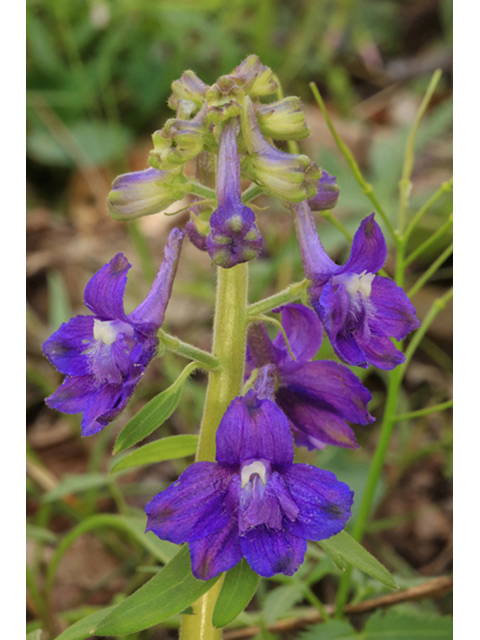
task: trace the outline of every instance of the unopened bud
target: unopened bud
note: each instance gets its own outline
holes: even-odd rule
[[[331,176],[324,170],[322,170],[322,176],[318,182],[317,193],[314,197],[308,200],[308,203],[311,210],[316,211],[330,210],[330,209],[334,208],[337,203],[339,195],[339,188],[336,182],[336,176]]]
[[[261,133],[256,118],[253,104],[247,95],[242,112],[242,134],[248,152],[243,161],[243,167],[248,173],[251,179],[264,187],[268,194],[288,202],[299,202],[312,197],[316,194],[318,181],[321,175],[321,171],[306,155],[285,153],[269,145]]]
[[[113,218],[119,220],[130,220],[135,218],[160,212],[184,196],[189,190],[189,182],[180,170],[172,171],[160,171],[156,169],[148,169],[146,170],[129,173],[118,176],[114,181],[108,197],[108,211]]]
[[[234,69],[230,76],[237,84],[244,89],[245,93],[253,97],[265,96],[275,93],[278,89],[278,84],[271,69],[260,62],[258,56],[254,55],[250,55]]]
[[[300,98],[291,96],[276,102],[265,104],[254,104],[258,124],[261,132],[264,136],[278,140],[300,140],[305,138],[310,134],[310,130],[305,121],[305,115],[303,111]]]
[[[172,83],[172,94],[168,101],[168,105],[171,109],[176,110],[179,108],[179,100],[186,100],[192,102],[195,106],[195,110],[199,110],[203,104],[208,86],[200,79],[196,75],[193,71],[187,70],[182,74],[181,78]]]
[[[241,111],[244,98],[244,91],[228,76],[222,76],[217,81],[206,93],[206,99],[209,109],[209,120],[215,123],[219,123],[239,115]]]

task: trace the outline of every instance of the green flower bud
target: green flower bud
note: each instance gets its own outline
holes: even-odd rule
[[[275,93],[278,89],[278,84],[271,69],[263,65],[257,55],[250,55],[241,63],[233,71],[229,76],[236,82],[236,84],[244,89],[245,93],[253,97],[265,96]]]
[[[205,99],[205,94],[209,87],[203,81],[199,79],[193,71],[187,70],[182,74],[181,78],[172,83],[172,94],[168,101],[168,105],[171,109],[176,110],[178,109],[180,100],[184,100],[192,102],[195,106],[194,112],[200,109]]]
[[[207,109],[205,105],[193,120],[182,120],[173,118],[168,120],[162,130],[156,131],[152,137],[154,145],[154,149],[149,153],[149,162],[152,167],[162,170],[169,170],[179,165],[183,165],[189,160],[197,156],[203,149],[205,138],[208,132],[206,125],[206,117]]]
[[[216,124],[239,115],[241,113],[243,101],[245,96],[244,91],[232,80],[230,76],[222,76],[217,81],[206,93],[206,99],[209,109],[209,120]]]
[[[114,181],[108,197],[108,210],[110,215],[117,220],[127,221],[135,218],[160,212],[181,198],[189,192],[189,182],[180,169],[169,171],[160,171],[154,168],[130,173],[118,176]]]
[[[251,179],[264,187],[266,192],[270,195],[289,202],[299,202],[314,196],[317,191],[317,186],[322,172],[306,155],[285,153],[268,144],[262,135],[256,119],[254,107],[250,98],[246,95],[241,117],[241,127],[244,141],[248,152],[242,162],[242,168],[247,172]]]
[[[300,140],[305,138],[310,134],[310,130],[305,121],[305,115],[303,111],[300,99],[292,96],[273,103],[254,105],[257,120],[262,134],[267,137],[279,140]]]

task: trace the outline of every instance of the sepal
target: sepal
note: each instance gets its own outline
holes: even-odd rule
[[[274,93],[278,90],[279,86],[271,69],[261,63],[257,55],[250,55],[236,67],[230,75],[237,85],[241,86],[247,94],[253,97],[266,96]]]
[[[265,104],[254,104],[258,124],[261,132],[264,136],[278,140],[300,140],[306,138],[310,134],[310,130],[306,123],[305,117],[299,97],[288,97],[276,102]]]

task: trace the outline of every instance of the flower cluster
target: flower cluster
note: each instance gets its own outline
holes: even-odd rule
[[[60,327],[43,345],[45,355],[67,378],[46,403],[65,413],[82,413],[82,435],[93,435],[115,418],[125,407],[158,348],[158,332],[164,318],[185,234],[223,270],[257,258],[263,248],[253,209],[242,201],[241,178],[249,178],[266,193],[291,207],[308,287],[308,306],[287,300],[279,310],[283,330],[272,341],[258,316],[248,328],[245,370],[247,392],[232,399],[216,432],[216,461],[195,462],[168,488],[147,504],[148,529],[169,542],[189,544],[194,576],[205,581],[231,568],[244,557],[256,573],[268,577],[278,573],[292,575],[303,561],[307,540],[319,541],[341,532],[349,518],[354,493],[331,473],[306,464],[294,463],[294,445],[323,450],[328,445],[356,449],[358,445],[349,423],[367,425],[374,420],[367,407],[372,395],[346,365],[392,369],[405,360],[390,338],[401,340],[419,325],[414,308],[401,288],[387,277],[377,275],[384,265],[388,247],[373,214],[363,220],[353,240],[350,257],[342,267],[335,264],[323,249],[311,211],[332,209],[340,196],[335,177],[323,172],[305,155],[286,153],[276,148],[271,140],[301,140],[309,133],[298,97],[263,104],[259,99],[277,92],[279,87],[273,72],[251,55],[234,70],[209,87],[190,70],[173,83],[169,105],[177,114],[153,135],[154,147],[149,158],[151,168],[117,177],[108,198],[110,215],[122,221],[160,211],[189,193],[195,197],[186,231],[175,229],[170,233],[160,269],[145,300],[131,314],[124,313],[123,298],[130,264],[121,252],[93,276],[85,290],[85,304],[93,315],[79,315]],[[324,329],[340,362],[317,359]],[[185,164],[195,158],[197,183],[185,176]],[[227,332],[246,331],[244,315],[240,326],[219,327]]]

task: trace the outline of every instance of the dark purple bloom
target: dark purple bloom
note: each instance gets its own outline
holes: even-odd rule
[[[210,233],[207,239],[207,247],[209,255],[216,264],[225,268],[230,268],[236,265],[253,259],[260,253],[262,246],[262,240],[256,225],[254,212],[249,208],[243,205],[241,201],[241,177],[240,162],[237,145],[238,124],[234,119],[225,124],[220,137],[218,161],[217,184],[218,207],[210,217]]]
[[[67,376],[57,391],[45,400],[47,405],[67,414],[83,413],[82,426],[82,436],[93,435],[114,419],[125,407],[147,366],[156,353],[158,345],[157,332],[163,322],[165,310],[169,300],[185,232],[174,228],[165,247],[164,258],[147,297],[132,313],[126,315],[122,306],[128,271],[131,266],[123,254],[119,253],[96,273],[87,284],[84,295],[85,304],[94,315],[78,316],[63,324],[43,345],[44,354],[58,370]]]
[[[336,265],[327,255],[317,235],[314,221],[307,202],[295,206],[297,236],[305,272],[311,283],[309,291],[310,302],[321,320],[336,354],[346,363],[366,368],[370,364],[386,370],[394,368],[405,360],[404,356],[394,345],[390,339],[403,340],[408,333],[420,326],[413,306],[402,289],[393,280],[375,274],[384,266],[387,252],[385,239],[372,214],[363,220],[354,237],[350,257],[343,266]]]
[[[148,528],[161,538],[176,543],[189,542],[193,573],[197,578],[206,580],[233,567],[244,557],[255,572],[267,578],[279,572],[291,576],[303,561],[308,540],[321,540],[337,534],[346,526],[354,493],[331,473],[306,464],[293,464],[294,451],[287,420],[279,408],[268,397],[268,392],[259,388],[233,400],[223,417],[216,435],[216,462],[197,462],[190,466],[177,481],[147,504]]]
[[[322,170],[322,175],[318,182],[317,193],[314,197],[308,200],[308,205],[312,211],[318,211],[329,210],[335,207],[337,203],[339,195],[339,188],[336,182],[336,176],[331,176],[324,170]]]
[[[282,312],[282,323],[295,359],[291,355],[281,332],[271,341],[263,325],[259,323],[250,326],[248,337],[247,376],[253,369],[273,365],[276,379],[275,401],[287,417],[297,445],[315,449],[323,449],[327,444],[350,448],[359,448],[352,430],[345,421],[366,425],[374,421],[367,408],[371,395],[358,378],[346,367],[333,361],[311,361],[318,351],[322,340],[322,325],[314,312],[301,304],[288,304],[277,310]]]

